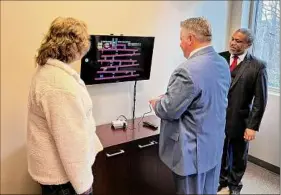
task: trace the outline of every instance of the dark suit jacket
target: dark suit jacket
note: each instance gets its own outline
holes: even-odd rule
[[[241,66],[236,76],[232,81],[228,96],[228,104],[226,120],[226,135],[230,138],[243,138],[244,134],[246,128],[248,128],[258,131],[265,109],[267,102],[267,78],[266,63],[256,58],[248,53],[245,57],[245,59],[237,66]],[[231,54],[227,51],[219,54],[226,59],[229,64]]]

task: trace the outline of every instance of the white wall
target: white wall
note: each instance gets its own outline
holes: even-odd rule
[[[249,154],[264,161],[272,164],[276,166],[280,167],[280,125],[279,121],[280,117],[280,99],[279,95],[273,94],[269,94],[268,104],[261,124],[259,133],[257,133],[257,138],[250,145],[250,147]]]
[[[227,27],[227,20],[220,18],[221,17],[227,18],[228,14],[228,3],[224,2],[205,2],[201,1],[197,2],[187,1],[189,2],[161,2],[161,4],[163,11],[159,11],[156,19],[155,17],[154,29],[147,28],[148,33],[146,34],[155,36],[155,42],[151,74],[151,79],[148,81],[140,81],[137,85],[137,93],[136,116],[140,116],[149,111],[148,100],[165,92],[167,83],[172,70],[184,60],[179,45],[179,25],[180,21],[188,17],[200,16],[204,16],[208,18],[212,24],[213,28],[214,38],[213,42],[216,49],[220,51],[225,49],[225,42],[221,38],[226,36],[228,28]],[[132,116],[133,96],[133,82],[127,82],[129,83],[107,84],[99,85],[87,87],[92,96],[93,102],[98,102],[94,108],[94,115],[97,121],[97,124],[107,123],[113,120],[121,114],[124,114],[130,118]],[[123,33],[125,34],[136,33],[135,29]],[[219,11],[215,11],[215,6]],[[112,109],[109,114],[108,109]]]
[[[269,92],[268,103],[266,109],[263,119],[261,124],[259,133],[257,133],[256,140],[252,141],[250,144],[249,154],[257,158],[274,165],[280,167],[280,143],[279,145],[280,137],[280,122],[279,124],[280,116],[280,98],[279,94]],[[232,32],[241,27],[248,27],[249,23],[250,3],[252,2],[246,1],[232,1],[231,5],[232,9],[230,20],[230,26],[229,37],[231,36]]]
[[[151,76],[151,80],[140,82],[137,87],[137,117],[148,110],[147,101],[152,97],[164,93],[171,72],[183,59],[179,46],[179,25],[180,21],[193,16],[206,16],[213,25],[214,45],[218,51],[224,50],[226,37],[228,30],[227,24],[228,12],[228,1],[184,1],[176,2],[162,1],[152,2],[148,1],[136,2],[126,1],[120,2],[101,1],[103,2],[93,1],[78,2],[72,1],[1,1],[1,194],[30,194],[39,192],[39,186],[32,181],[27,172],[26,151],[26,133],[27,99],[30,81],[35,68],[33,58],[38,47],[52,20],[58,16],[72,16],[83,20],[88,24],[90,33],[136,35],[147,35],[156,37]],[[121,114],[131,116],[133,82],[126,83],[97,85],[88,87],[94,106],[94,116],[98,124],[109,122]],[[75,63],[75,67],[79,72],[79,63]]]

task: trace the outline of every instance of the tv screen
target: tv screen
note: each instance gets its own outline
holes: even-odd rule
[[[127,36],[103,35],[91,35],[91,47],[87,54],[82,58],[81,63],[81,70],[80,75],[82,80],[88,85],[104,83],[109,83],[130,81],[145,80],[149,80],[150,76],[151,66],[153,53],[154,41],[154,37]]]

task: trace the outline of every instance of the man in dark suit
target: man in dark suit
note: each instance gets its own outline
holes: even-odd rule
[[[249,141],[254,140],[256,133],[259,129],[260,124],[264,113],[267,101],[267,79],[266,64],[252,55],[247,51],[253,42],[253,36],[248,29],[238,29],[232,36],[229,46],[229,51],[219,53],[226,59],[230,66],[232,81],[228,96],[228,104],[226,120],[226,138],[225,138],[221,169],[219,191],[228,186],[231,194],[240,194],[242,187],[241,181],[246,169],[248,152]]]

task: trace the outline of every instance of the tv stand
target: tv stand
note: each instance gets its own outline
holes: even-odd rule
[[[135,118],[135,128],[131,131],[121,131],[112,130],[110,124],[108,124],[97,126],[96,133],[104,148],[103,150],[97,154],[95,162],[92,168],[94,177],[93,194],[98,195],[153,195],[169,195],[176,194],[174,184],[172,172],[169,169],[160,159],[158,155],[159,129],[155,131],[137,124],[143,118]],[[143,119],[154,124],[159,124],[160,120],[155,116],[148,116]],[[133,120],[128,120],[128,125],[132,125]]]

